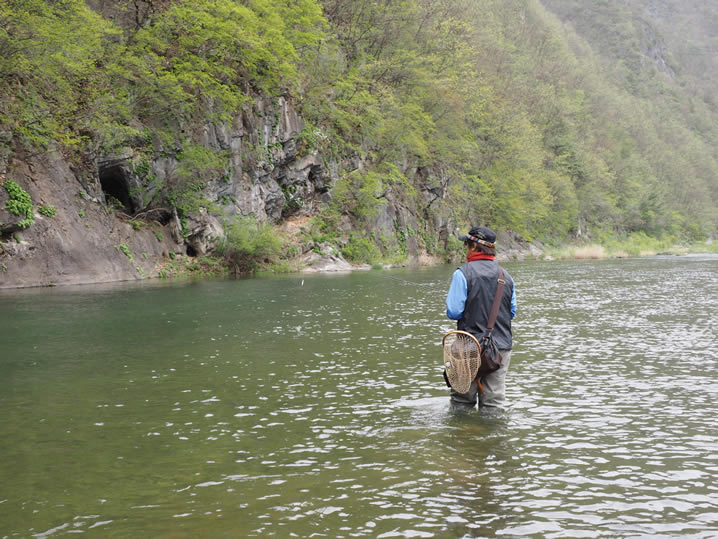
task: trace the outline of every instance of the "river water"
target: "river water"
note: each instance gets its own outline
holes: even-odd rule
[[[514,322],[515,347],[507,380],[509,407],[504,413],[451,412],[441,374],[441,336],[453,326],[444,315],[444,299],[453,267],[194,283],[149,283],[0,292],[0,537],[60,537],[79,532],[98,537],[598,537],[716,537],[718,533],[718,330],[718,257],[693,256],[594,261],[507,263],[517,284],[518,314]]]

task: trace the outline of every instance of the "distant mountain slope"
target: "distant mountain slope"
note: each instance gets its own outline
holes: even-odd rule
[[[616,81],[635,95],[658,99],[682,113],[689,126],[714,143],[718,140],[718,95],[716,88],[718,81],[718,3],[701,0],[610,0],[599,2],[584,2],[573,0],[540,0],[543,4],[563,21],[569,23],[580,36],[590,43],[593,49],[606,63],[615,66],[613,73]]]
[[[565,33],[574,32],[588,44],[602,69],[602,74],[614,85],[638,99],[656,126],[646,131],[656,133],[663,144],[647,144],[641,151],[648,159],[665,161],[658,168],[662,183],[674,184],[671,198],[696,209],[705,207],[697,212],[716,223],[715,208],[718,204],[718,95],[718,3],[699,0],[605,0],[598,2],[570,0],[541,0],[542,4],[567,25]],[[708,206],[688,201],[697,195],[708,201]],[[671,158],[665,159],[658,147],[668,148]],[[660,170],[671,172],[661,175]]]

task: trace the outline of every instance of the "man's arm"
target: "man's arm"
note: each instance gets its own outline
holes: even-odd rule
[[[512,320],[515,316],[517,311],[517,303],[515,289],[515,285],[512,290],[511,305],[511,318]]]
[[[454,320],[459,320],[462,318],[467,297],[467,283],[463,273],[459,268],[454,272],[448,294],[446,300],[447,312],[447,317]]]

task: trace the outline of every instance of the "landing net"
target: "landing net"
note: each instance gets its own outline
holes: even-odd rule
[[[449,383],[454,390],[459,393],[467,393],[473,380],[475,380],[480,364],[480,345],[477,339],[469,333],[457,330],[447,332],[442,341],[444,366]]]

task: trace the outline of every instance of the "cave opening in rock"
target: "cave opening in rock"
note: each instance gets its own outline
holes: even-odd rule
[[[130,195],[130,186],[126,171],[119,164],[107,167],[101,168],[99,174],[101,186],[104,193],[107,204],[112,205],[113,199],[119,202],[125,213],[131,215],[135,213],[135,206]]]

